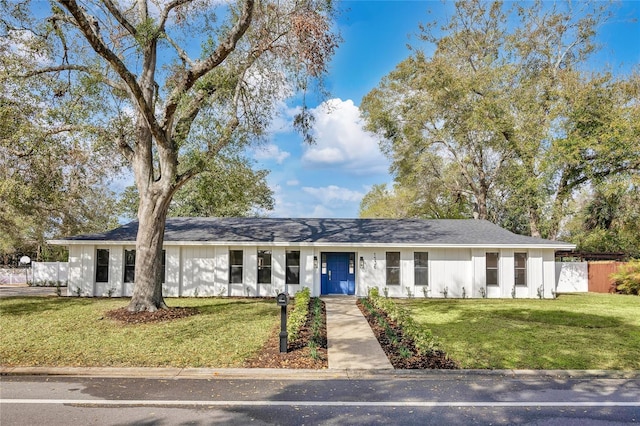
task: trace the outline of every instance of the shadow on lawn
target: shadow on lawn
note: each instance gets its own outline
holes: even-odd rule
[[[19,316],[31,314],[37,314],[48,311],[59,310],[74,308],[78,306],[86,306],[94,303],[92,299],[84,298],[70,298],[48,297],[39,297],[29,296],[28,298],[21,296],[16,297],[11,297],[0,299],[0,313],[3,315]]]
[[[503,320],[544,324],[551,326],[573,327],[593,329],[608,328],[624,326],[625,322],[619,318],[604,314],[592,314],[572,311],[564,309],[542,309],[535,307],[530,309],[518,307],[497,307],[493,309],[482,303],[475,307],[467,301],[449,300],[445,303],[430,302],[428,307],[418,308],[417,304],[411,308],[418,312],[422,309],[426,309],[431,312],[449,315],[455,314],[455,321],[469,321],[476,322],[480,320]]]
[[[0,315],[20,316],[32,314],[37,314],[48,311],[58,311],[66,309],[73,309],[80,306],[89,306],[98,302],[108,300],[116,303],[119,302],[118,306],[109,307],[105,306],[106,310],[120,308],[128,306],[130,298],[96,298],[74,297],[59,297],[17,296],[15,297],[8,297],[0,299]],[[185,300],[193,300],[195,299],[171,298],[164,298],[169,307],[197,307],[201,314],[211,315],[223,312],[234,306],[236,307],[259,304],[262,305],[273,303],[274,313],[276,309],[275,298],[265,299],[217,298],[203,298],[197,299],[198,303],[184,303]]]
[[[498,317],[516,321],[533,322],[555,326],[574,327],[596,329],[618,327],[624,324],[620,319],[608,316],[582,313],[577,313],[564,310],[535,310],[509,309],[501,311]]]
[[[411,308],[420,323],[430,328],[445,343],[444,348],[466,368],[603,369],[640,369],[637,354],[640,350],[640,338],[640,327],[627,321],[622,317],[604,312],[596,313],[582,313],[547,305],[529,309],[519,306],[479,304],[475,306],[466,301],[449,301],[442,303],[415,304]],[[442,315],[436,322],[429,322],[429,312],[435,317]]]

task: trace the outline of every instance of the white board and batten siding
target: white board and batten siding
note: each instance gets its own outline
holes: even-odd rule
[[[555,290],[555,254],[553,249],[518,249],[517,252],[527,253],[527,286],[515,286],[514,271],[514,255],[517,250],[509,249],[453,248],[414,248],[396,250],[401,252],[401,285],[386,285],[386,251],[394,251],[394,249],[382,250],[360,250],[358,257],[363,255],[366,267],[356,275],[356,294],[365,296],[369,287],[386,288],[390,297],[406,297],[410,294],[416,297],[423,297],[426,289],[427,297],[440,298],[454,298],[480,298],[484,293],[487,298],[511,298],[514,286],[517,298],[537,298],[540,286],[545,298],[552,298]],[[414,252],[429,252],[428,269],[428,287],[414,284]],[[486,286],[486,252],[499,252],[499,284]]]
[[[290,249],[300,251],[300,284],[285,284],[285,248],[217,246],[166,246],[165,248],[165,281],[163,285],[163,294],[168,297],[255,296],[270,297],[286,289],[292,295],[303,287],[314,287],[314,250],[294,247]],[[132,295],[134,283],[124,282],[124,250],[133,250],[134,246],[112,245],[71,245],[69,249],[69,277],[67,293],[70,297],[78,295],[101,297],[128,297]],[[258,284],[257,267],[258,261],[257,250],[272,250],[272,276],[270,284]],[[243,283],[229,283],[229,250],[243,250]],[[108,282],[96,282],[96,254],[99,249],[109,249]]]
[[[356,255],[356,296],[365,296],[370,288],[386,289],[390,297],[424,297],[425,289],[428,297],[447,298],[480,298],[483,293],[490,298],[511,298],[514,287],[518,298],[538,298],[538,288],[542,288],[545,298],[551,298],[556,291],[556,268],[553,249],[534,249],[522,250],[506,249],[409,247],[403,248],[287,247],[191,245],[184,246],[166,245],[164,295],[168,297],[253,296],[269,297],[286,290],[292,295],[304,287],[311,288],[312,295],[319,296],[321,292],[320,267],[314,267],[314,257],[319,261],[323,252],[350,252]],[[133,283],[124,283],[124,251],[135,247],[126,245],[87,245],[70,245],[68,295],[78,295],[78,289],[83,296],[132,296]],[[300,251],[300,285],[285,285],[287,250]],[[229,284],[229,250],[243,250],[243,283]],[[400,285],[386,285],[386,255],[387,251],[400,252]],[[258,250],[272,250],[272,272],[270,284],[258,284]],[[414,281],[414,252],[428,252],[428,286],[416,285]],[[527,285],[514,286],[514,256],[516,252],[527,252]],[[499,252],[499,285],[486,285],[486,252]],[[98,249],[109,249],[109,264],[108,283],[96,282],[96,253]],[[559,276],[563,292],[574,275],[565,279]],[[360,257],[365,267],[360,269]]]

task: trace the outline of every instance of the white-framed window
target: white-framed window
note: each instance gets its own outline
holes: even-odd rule
[[[133,250],[124,250],[124,283],[131,283],[135,282],[135,271],[136,253],[135,249]],[[165,283],[166,277],[166,250],[163,249],[161,255],[161,283]]]
[[[414,252],[414,285],[429,286],[428,261],[428,252]]]
[[[486,255],[486,275],[485,273],[486,281],[486,285],[499,285],[499,252],[487,252]]]
[[[161,283],[163,283],[164,285],[166,278],[166,250],[163,249],[162,251],[161,266]]]
[[[400,252],[386,252],[386,285],[400,285]]]
[[[515,285],[523,286],[527,286],[527,253],[514,253],[514,265]]]
[[[229,250],[229,283],[233,284],[236,283],[243,283],[243,250]]]
[[[124,283],[131,283],[135,282],[135,258],[136,254],[135,250],[124,250]]]
[[[272,252],[269,250],[258,250],[257,267],[258,271],[258,284],[271,284],[272,268]]]
[[[292,284],[292,285],[300,283],[300,251],[286,251],[285,268],[286,266],[286,284]]]
[[[104,283],[109,281],[109,249],[96,249],[96,274],[95,278],[97,283]]]

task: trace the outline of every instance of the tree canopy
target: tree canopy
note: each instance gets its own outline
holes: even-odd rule
[[[72,99],[74,93],[90,106],[78,109],[86,116],[57,117],[60,124],[81,126],[123,159],[132,170],[139,199],[137,216],[139,223],[136,245],[135,286],[129,309],[133,311],[154,310],[165,307],[161,283],[161,254],[165,221],[173,196],[194,177],[216,163],[220,153],[228,146],[241,147],[264,135],[275,113],[286,98],[312,87],[312,81],[320,80],[339,40],[332,26],[335,11],[331,2],[324,0],[283,1],[279,0],[241,0],[226,2],[207,0],[125,1],[59,0],[48,3],[46,11],[41,2],[9,2],[2,0],[2,36],[12,56],[31,58],[35,66],[25,72],[7,73],[16,81],[52,81],[46,92],[49,99]],[[309,129],[309,112],[303,107],[295,124],[304,131]]]
[[[433,217],[466,215],[493,221],[517,232],[556,239],[570,201],[579,191],[615,175],[635,175],[640,169],[640,109],[637,72],[628,76],[615,76],[606,69],[593,70],[588,61],[595,48],[595,36],[600,25],[608,19],[610,5],[601,3],[555,3],[537,2],[524,5],[495,2],[456,2],[453,13],[446,23],[432,23],[421,26],[420,37],[433,52],[413,47],[411,56],[403,61],[366,96],[361,107],[369,129],[380,136],[382,149],[391,159],[395,182],[394,193],[410,194],[412,208],[406,209],[411,215]]]
[[[95,99],[86,98],[79,87],[66,93],[67,82],[45,77],[36,81],[15,78],[35,71],[40,66],[41,56],[29,54],[22,37],[8,31],[3,34],[0,49],[0,255],[28,254],[35,260],[49,259],[45,239],[87,232],[96,232],[115,225],[114,196],[105,185],[122,163],[106,151],[97,134],[80,124],[93,111],[100,111]]]
[[[254,170],[248,159],[237,156],[220,159],[185,184],[174,196],[169,207],[168,216],[173,217],[235,217],[258,216],[272,210],[274,205],[273,191],[268,185],[266,179],[268,170]],[[118,211],[120,216],[132,220],[136,219],[139,200],[139,196],[135,186],[130,186],[125,189],[118,202]]]
[[[577,245],[578,250],[586,252],[622,252],[633,258],[640,258],[640,188],[638,179],[631,181],[614,177],[606,182],[602,182],[590,191],[582,193],[569,204],[569,209],[574,212],[567,221],[566,228],[566,238]]]

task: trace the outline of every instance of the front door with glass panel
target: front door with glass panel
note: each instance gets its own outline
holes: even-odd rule
[[[321,294],[334,294],[355,295],[355,253],[322,253],[321,258]]]

